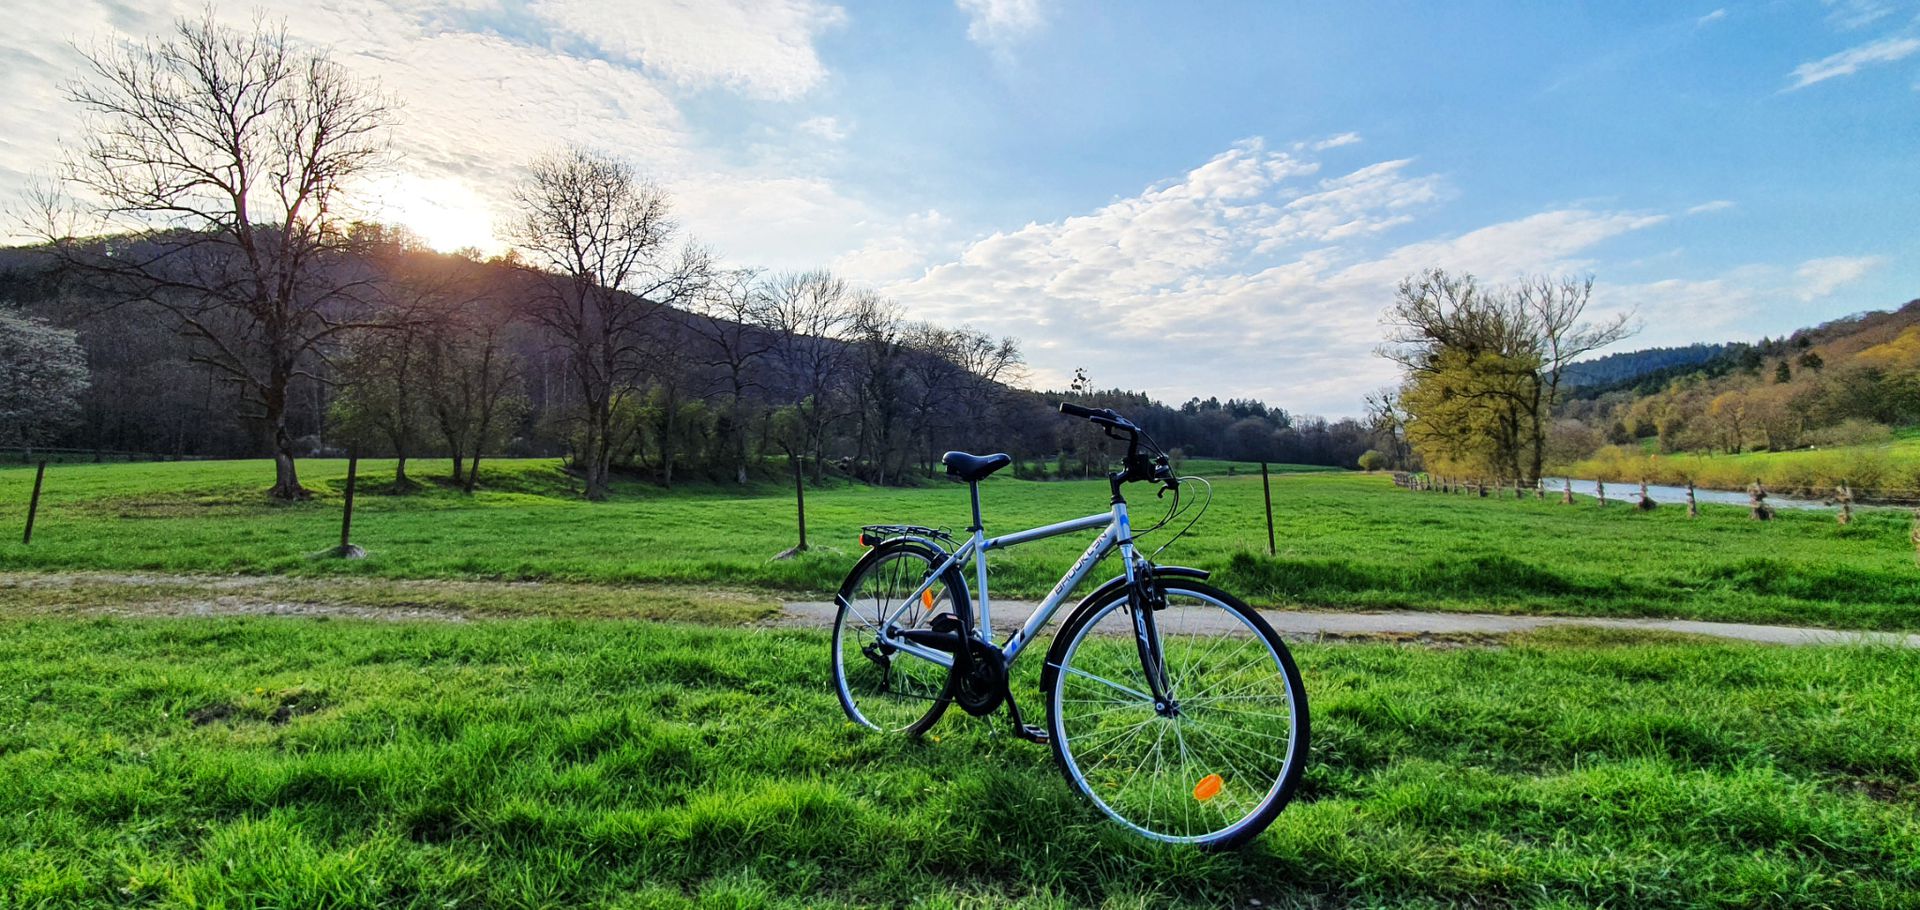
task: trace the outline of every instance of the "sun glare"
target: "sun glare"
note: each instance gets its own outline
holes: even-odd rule
[[[503,249],[505,244],[495,235],[491,212],[486,202],[463,182],[445,178],[424,178],[410,173],[381,180],[370,195],[374,201],[373,215],[376,220],[404,226],[416,234],[429,246],[437,250],[448,251],[471,247],[490,253]]]

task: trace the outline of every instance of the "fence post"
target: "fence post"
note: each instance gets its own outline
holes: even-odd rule
[[[37,466],[23,538],[23,545],[30,544],[42,490],[43,481],[47,463],[42,459]]]
[[[345,488],[340,540],[339,546],[333,551],[333,555],[345,559],[357,559],[365,556],[365,551],[350,542],[351,525],[357,478],[357,450],[350,450],[349,457],[348,474]]]
[[[799,459],[790,457],[790,461],[793,467],[795,483],[798,535],[798,543],[792,552],[799,552],[807,550],[804,496],[804,482]]]
[[[1273,520],[1268,463],[1264,461],[1260,464],[1265,502],[1266,520],[1269,541],[1269,556],[1276,555],[1275,534]]]

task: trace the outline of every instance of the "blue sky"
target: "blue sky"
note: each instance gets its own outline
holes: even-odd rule
[[[526,159],[565,141],[625,154],[672,192],[687,231],[732,263],[782,269],[826,265],[897,298],[912,316],[1016,335],[1024,341],[1034,386],[1056,385],[1081,365],[1101,384],[1140,388],[1176,402],[1190,395],[1258,396],[1298,411],[1346,415],[1393,373],[1370,353],[1395,279],[1430,264],[1502,281],[1537,272],[1592,272],[1602,310],[1635,310],[1645,329],[1629,346],[1755,337],[1920,296],[1920,3],[1879,0],[1665,3],[1084,3],[1044,0],[883,3],[759,0],[657,3],[604,0],[313,0],[262,8],[405,102],[396,167],[365,191],[369,212],[411,224],[435,244],[498,246],[492,228]],[[0,196],[50,169],[74,123],[56,88],[80,60],[71,45],[160,32],[188,3],[79,0],[0,37]],[[220,15],[244,23],[256,9],[226,4]]]

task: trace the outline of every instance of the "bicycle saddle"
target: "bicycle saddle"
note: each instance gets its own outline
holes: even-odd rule
[[[942,463],[946,468],[948,474],[968,483],[978,482],[1011,463],[1011,456],[1003,453],[984,456],[979,456],[957,451],[949,451],[942,456]]]

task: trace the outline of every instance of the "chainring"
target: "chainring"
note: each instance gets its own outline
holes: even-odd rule
[[[953,698],[967,714],[977,717],[986,715],[996,710],[1008,695],[1008,674],[1002,653],[973,635],[967,635],[967,660],[961,661],[960,674],[954,687]]]

